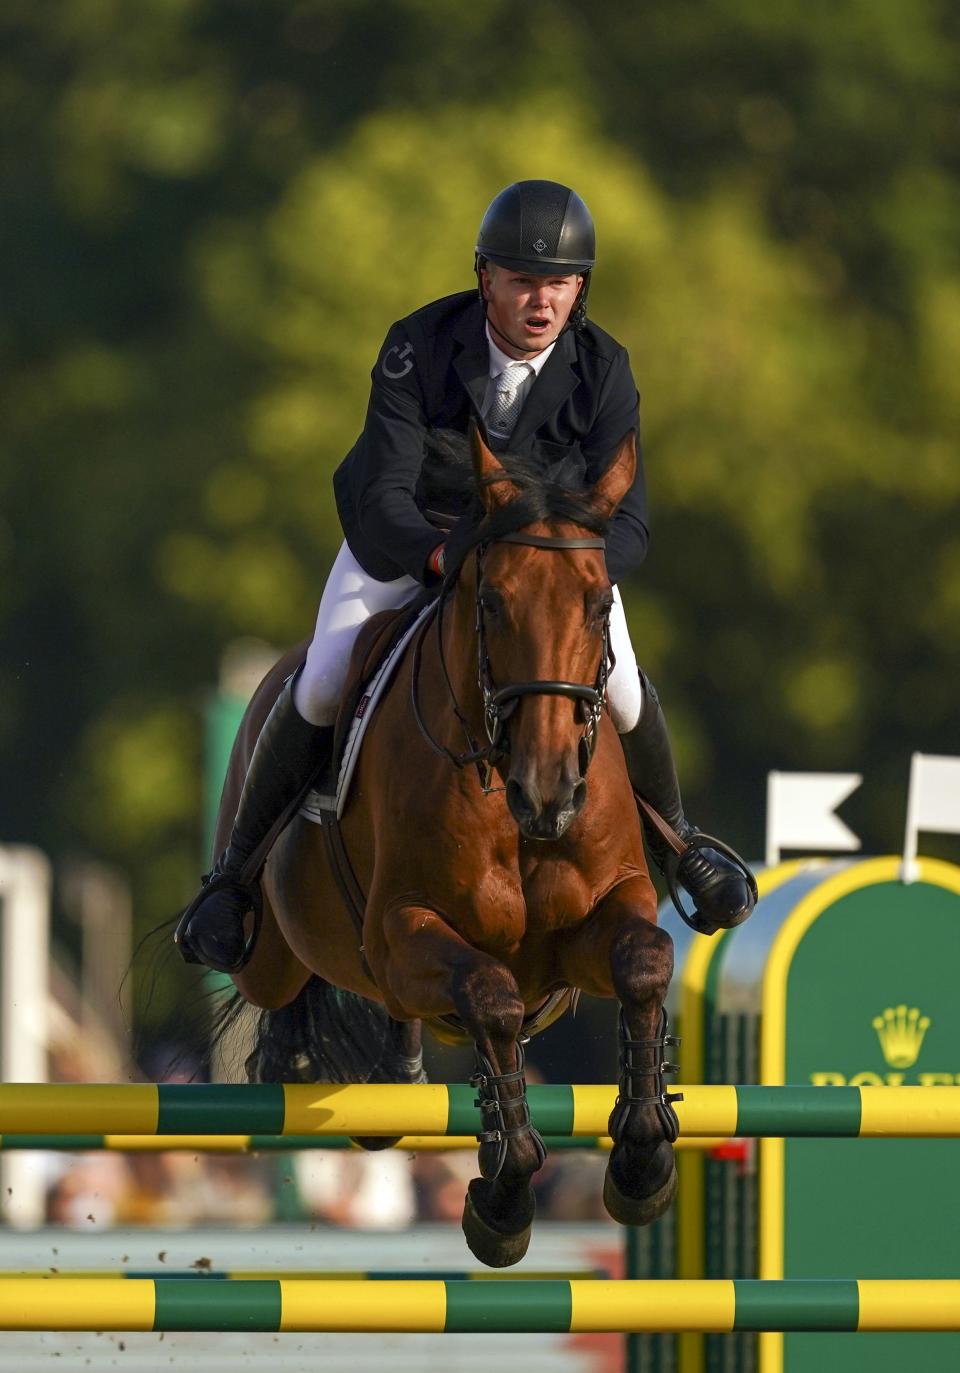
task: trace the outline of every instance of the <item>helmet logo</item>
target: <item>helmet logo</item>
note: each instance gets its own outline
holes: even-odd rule
[[[532,245],[532,246],[536,252],[542,254],[548,246],[542,238],[538,238]]]

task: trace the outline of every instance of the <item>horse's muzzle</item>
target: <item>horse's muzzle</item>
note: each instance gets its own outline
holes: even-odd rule
[[[527,838],[542,841],[554,841],[560,838],[583,808],[587,795],[587,782],[581,777],[545,803],[534,784],[523,785],[516,778],[509,778],[506,787],[507,804],[522,834]]]

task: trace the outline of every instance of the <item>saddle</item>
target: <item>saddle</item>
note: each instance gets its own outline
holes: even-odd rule
[[[351,655],[349,670],[334,729],[334,740],[330,764],[313,782],[300,807],[300,814],[315,823],[324,824],[332,816],[339,820],[345,807],[361,741],[370,717],[392,683],[395,670],[402,659],[404,645],[436,599],[436,590],[426,588],[412,602],[398,610],[383,611],[372,617],[361,629]]]

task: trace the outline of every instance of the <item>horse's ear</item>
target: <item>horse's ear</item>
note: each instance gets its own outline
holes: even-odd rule
[[[507,504],[519,494],[519,489],[509,478],[506,472],[487,444],[476,420],[471,420],[469,436],[475,474],[481,500],[487,513]]]
[[[592,502],[604,517],[610,518],[632,485],[636,474],[637,462],[635,431],[631,429],[621,441],[613,458],[606,470],[595,485],[592,492]]]

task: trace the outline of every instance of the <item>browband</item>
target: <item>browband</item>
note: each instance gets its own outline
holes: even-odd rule
[[[538,548],[571,549],[605,549],[605,537],[578,537],[542,536],[517,532],[499,535],[488,542],[495,543],[512,543],[526,545]]]

